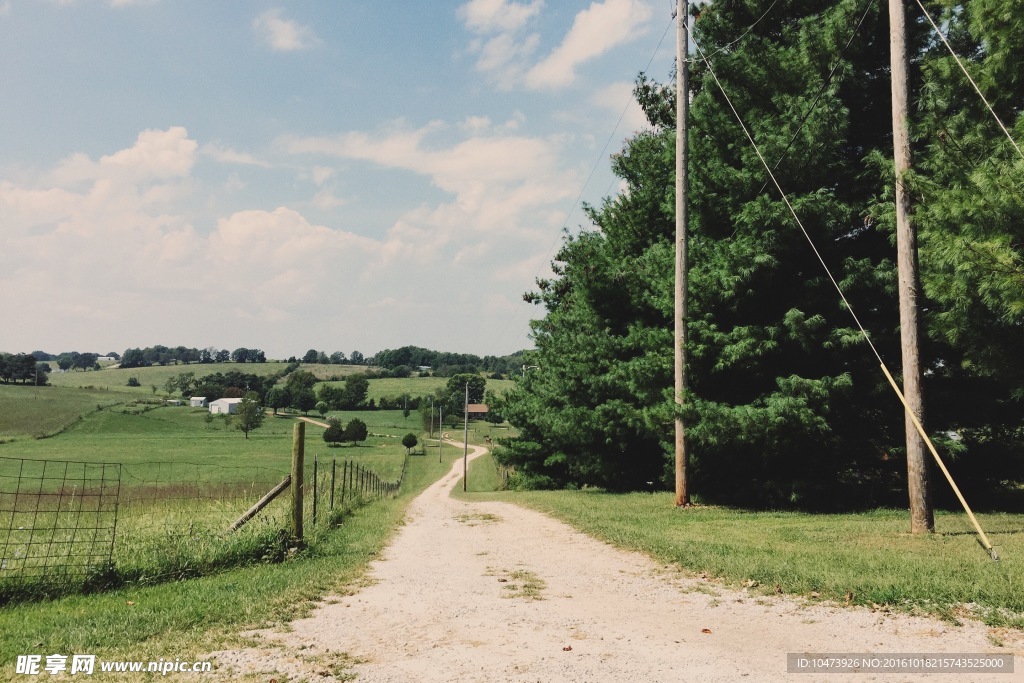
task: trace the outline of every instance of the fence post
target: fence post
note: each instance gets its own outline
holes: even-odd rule
[[[293,436],[291,472],[292,482],[292,535],[297,541],[301,542],[303,538],[303,526],[304,450],[305,421],[297,421],[293,428]]]
[[[331,477],[330,502],[330,508],[333,512],[334,507],[335,495],[336,462],[336,458],[332,458]]]
[[[312,517],[312,521],[314,528],[316,527],[318,514],[318,491],[319,487],[318,476],[318,454],[314,454],[314,465],[312,482],[313,486],[313,496]]]

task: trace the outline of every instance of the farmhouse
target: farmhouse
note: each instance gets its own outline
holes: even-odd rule
[[[489,411],[489,408],[487,404],[468,404],[468,420],[481,419],[485,419]]]
[[[194,396],[190,398],[189,407],[208,407],[208,403],[206,397],[200,396]]]
[[[238,407],[243,399],[239,398],[223,398],[208,403],[210,414],[236,414],[238,411]]]

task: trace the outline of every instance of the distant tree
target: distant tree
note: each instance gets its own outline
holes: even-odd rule
[[[216,352],[214,358],[215,362],[220,363],[224,363],[230,361],[230,353],[225,349]]]
[[[323,436],[324,441],[330,444],[337,444],[343,442],[345,439],[345,431],[339,418],[333,418],[328,419],[328,428],[324,431]]]
[[[164,387],[165,393],[169,396],[173,394],[178,388],[177,377],[173,376],[168,378],[165,382]]]
[[[158,390],[158,386],[154,384],[151,386],[152,393],[155,395],[156,394]]]
[[[302,359],[302,363],[313,364],[317,363],[318,357],[318,352],[314,349],[310,348],[305,354]]]
[[[238,407],[236,428],[244,432],[246,440],[249,432],[262,426],[265,418],[265,409],[260,405],[258,393],[253,392],[247,392],[243,398]]]
[[[294,394],[303,389],[308,389],[312,390],[318,381],[315,375],[310,372],[303,370],[297,370],[289,375],[286,382],[286,386],[289,392]]]
[[[321,351],[317,353],[317,358],[316,362],[319,364],[329,364],[330,360],[328,356],[325,352]]]
[[[234,350],[231,354],[230,359],[237,363],[241,363],[248,362],[249,358],[249,348],[241,347]]]
[[[344,432],[344,437],[346,441],[351,441],[355,444],[366,439],[368,435],[368,429],[366,423],[358,418],[353,418],[346,426]]]
[[[353,365],[360,365],[364,364],[365,357],[361,352],[357,351],[353,351],[350,357],[350,363]]]
[[[292,400],[291,405],[307,415],[310,410],[314,409],[317,403],[317,397],[311,388],[303,388],[291,394]]]
[[[51,368],[49,364],[45,362],[36,363],[36,375],[35,382],[37,386],[43,386],[47,384],[49,379],[49,375],[51,371]]]
[[[415,447],[418,443],[418,439],[415,434],[409,433],[404,436],[402,440],[402,444],[407,450],[407,455],[410,453],[411,449]]]
[[[265,399],[265,405],[273,409],[273,414],[276,416],[280,408],[288,407],[289,397],[287,392],[284,388],[275,386],[268,390]]]
[[[327,402],[321,400],[315,404],[315,408],[322,418],[326,416],[330,409],[330,408]]]
[[[344,394],[343,401],[344,405],[342,409],[353,409],[358,407],[366,401],[369,385],[368,379],[362,374],[348,376],[345,381]]]
[[[330,357],[330,363],[335,364],[343,364],[347,361],[345,354],[342,352],[337,351],[332,353]]]
[[[127,386],[132,387],[137,387],[141,386],[138,377],[129,377],[127,381]]]

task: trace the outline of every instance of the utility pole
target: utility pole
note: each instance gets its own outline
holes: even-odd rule
[[[467,382],[465,389],[464,420],[464,474],[463,481],[464,487],[464,492],[467,491],[468,459],[468,416],[469,382]]]
[[[429,438],[432,439],[434,419],[433,416],[433,399],[431,396],[430,401],[430,433]]]
[[[439,463],[443,462],[442,461],[442,455],[443,433],[443,404],[439,404],[439,459]]]
[[[903,0],[889,0],[893,137],[894,147],[898,280],[904,395],[906,400],[905,428],[907,455],[908,486],[912,534],[934,532],[934,521],[924,443],[914,424],[911,411],[923,425],[923,402],[919,353],[918,293],[919,287],[917,236],[910,214],[910,197],[904,185],[905,177],[911,166],[908,126],[908,98],[907,57]]]
[[[688,186],[687,170],[688,166],[687,135],[688,111],[688,0],[676,0],[677,35],[676,122],[676,180],[675,191],[676,213],[675,290],[674,305],[674,353],[675,397],[677,408],[681,408],[687,387],[686,364],[686,327],[688,291],[687,282],[688,218],[687,196]],[[675,418],[675,503],[677,507],[690,505],[690,494],[688,486],[688,454],[686,446],[685,425],[682,416],[677,414]]]

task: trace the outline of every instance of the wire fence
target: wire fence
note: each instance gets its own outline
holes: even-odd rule
[[[113,553],[122,473],[121,465],[114,463],[94,463],[0,458],[0,519],[5,522],[6,529],[0,527],[3,540],[0,550],[0,578],[17,581],[36,580],[44,576],[83,577],[95,569],[109,564]]]
[[[308,487],[311,491],[312,507],[312,522],[315,527],[320,522],[331,519],[331,514],[337,507],[342,507],[357,500],[396,495],[402,487],[408,463],[408,455],[404,460],[399,477],[393,481],[385,481],[373,471],[361,464],[350,460],[345,460],[339,464],[336,458],[321,462],[318,456],[314,456],[313,464],[312,479]]]
[[[287,471],[263,467],[228,467],[205,463],[169,462],[132,463],[89,463],[0,457],[0,603],[31,590],[66,592],[116,575],[121,582],[147,583],[205,573],[213,568],[251,560],[276,561],[287,552],[290,517],[288,495],[274,500],[251,521],[243,525],[232,526],[252,505],[289,475]],[[304,474],[306,517],[320,527],[337,519],[336,511],[348,510],[366,500],[397,494],[404,479],[405,463],[397,480],[387,482],[363,464],[352,460],[320,462],[316,457]]]

